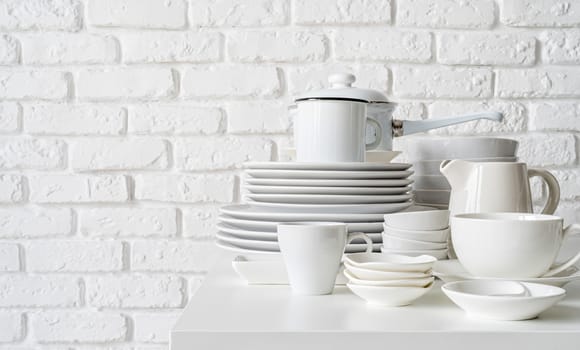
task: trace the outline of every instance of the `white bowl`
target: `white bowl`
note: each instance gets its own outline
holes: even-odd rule
[[[346,269],[343,272],[346,277],[349,281],[349,283],[353,283],[359,285],[373,286],[394,287],[419,287],[423,288],[430,284],[434,281],[434,277],[431,276],[422,278],[414,279],[387,280],[370,280],[360,279],[355,276]]]
[[[375,150],[370,150],[365,152],[365,158],[366,158],[365,162],[370,162],[389,163],[400,154],[403,152],[399,151],[395,151]],[[279,154],[280,158],[291,160],[295,160],[296,156],[296,148],[282,148]]]
[[[366,286],[349,283],[346,285],[354,294],[367,301],[368,303],[383,306],[404,306],[410,304],[424,295],[432,288],[433,283],[423,288],[417,287],[392,287],[370,286]]]
[[[534,318],[552,306],[565,297],[566,293],[564,289],[558,287],[534,283],[507,281],[472,280],[446,283],[442,288],[443,292],[458,306],[474,317],[497,320],[524,320]],[[527,291],[526,295],[515,294],[506,296],[514,291],[514,284],[521,285]]]
[[[409,249],[413,250],[420,249],[436,250],[443,249],[448,249],[447,242],[443,243],[427,242],[423,241],[404,238],[398,237],[383,233],[383,247],[390,249]]]
[[[425,272],[432,269],[432,267],[436,260],[434,257],[425,255],[412,256],[397,254],[361,253],[345,254],[345,262],[349,264],[357,267],[382,271],[413,272]]]
[[[443,190],[450,191],[451,187],[445,176],[441,175],[426,175],[420,176],[416,175],[410,178],[414,180],[413,187],[416,190]]]
[[[386,224],[383,223],[384,233],[392,236],[425,242],[442,243],[447,243],[450,233],[449,227],[439,230],[405,230],[393,228]]]
[[[442,205],[448,205],[450,201],[451,190],[415,190],[414,193],[416,201],[422,203],[430,203]]]
[[[448,249],[432,250],[422,250],[400,249],[395,249],[387,248],[383,246],[381,249],[381,253],[392,255],[392,254],[399,255],[404,255],[409,257],[413,257],[424,256],[424,255],[429,256],[437,260],[447,259]]]
[[[441,175],[440,168],[440,163],[446,159],[438,159],[436,160],[417,161],[413,163],[413,169],[416,175]],[[489,158],[474,158],[462,159],[464,160],[474,162],[515,162],[519,159],[516,157],[493,157]]]
[[[417,279],[424,278],[432,276],[432,271],[430,270],[423,272],[407,272],[387,271],[383,271],[363,268],[352,265],[346,261],[344,264],[346,270],[347,269],[353,275],[357,278],[365,280],[380,281],[389,280],[412,279]]]
[[[428,160],[453,159],[503,157],[515,157],[519,143],[515,140],[502,138],[488,137],[447,137],[443,138],[421,138],[409,139],[406,146],[405,152],[410,160]]]
[[[428,211],[400,212],[384,215],[385,224],[394,229],[411,230],[437,230],[446,229],[449,225],[449,218],[450,212],[447,210],[432,210]]]

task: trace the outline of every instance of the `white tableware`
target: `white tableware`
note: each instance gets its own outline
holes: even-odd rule
[[[417,231],[432,230],[439,230],[446,229],[449,225],[449,210],[431,210],[429,211],[424,211],[402,212],[388,214],[383,217],[386,225],[393,229]]]
[[[511,279],[491,278],[477,277],[469,274],[457,259],[451,259],[449,260],[440,260],[435,263],[433,267],[433,274],[445,282],[450,282],[464,280],[477,280],[481,279],[502,280],[513,280]],[[567,269],[552,277],[547,277],[512,279],[521,282],[539,283],[561,287],[568,283],[576,280],[580,280],[580,272],[577,266],[572,266]]]
[[[347,283],[347,287],[356,295],[365,300],[370,304],[382,306],[388,306],[392,307],[409,305],[427,293],[432,288],[433,283],[425,287],[393,287],[367,286],[359,285],[352,283]]]
[[[451,185],[450,209],[452,214],[484,212],[523,212],[531,213],[533,208],[533,202],[528,178],[537,176],[544,180],[549,190],[549,197],[542,213],[553,214],[557,208],[560,196],[558,181],[551,173],[542,169],[528,169],[525,163],[490,163],[470,162],[459,160],[449,160],[441,163],[440,169]]]
[[[218,239],[216,242],[216,246],[229,251],[242,254],[249,254],[257,256],[267,255],[268,256],[276,256],[281,254],[279,250],[274,251],[272,250],[262,250],[254,248],[252,244],[243,244],[247,247],[241,247],[231,243],[223,241]],[[351,254],[362,253],[366,251],[368,245],[364,244],[360,244],[351,243],[347,244],[344,253]],[[380,243],[376,243],[372,245],[373,252],[378,252],[382,244]]]
[[[450,230],[448,227],[440,230],[408,230],[396,229],[384,224],[383,227],[384,233],[390,236],[397,237],[419,241],[426,242],[441,243],[445,243],[449,240]]]
[[[515,157],[518,146],[518,142],[514,140],[491,137],[476,137],[471,136],[467,137],[425,138],[418,138],[410,140],[406,145],[405,152],[409,159],[425,161],[425,160],[452,159],[478,158],[501,157]]]
[[[432,207],[437,210],[448,210],[450,206],[442,204],[427,203],[421,202],[417,202],[414,204],[424,206],[428,206]]]
[[[345,262],[356,267],[375,270],[384,271],[411,272],[421,272],[423,273],[431,269],[436,260],[434,257],[425,255],[413,257],[397,254],[375,254],[359,253],[357,254],[349,254],[345,255]]]
[[[248,177],[244,179],[247,184],[269,186],[297,186],[338,187],[394,187],[407,186],[413,183],[413,180],[409,179],[281,179],[259,178],[254,178]]]
[[[439,243],[433,242],[421,241],[394,236],[387,234],[383,234],[383,247],[390,249],[398,249],[402,250],[406,249],[415,250],[420,250],[424,249],[429,250],[434,250],[447,249],[447,243]]]
[[[351,274],[360,279],[374,281],[394,280],[409,279],[421,279],[431,277],[431,269],[426,272],[407,272],[389,271],[385,271],[363,268],[352,265],[345,260],[344,266]]]
[[[247,201],[252,207],[267,209],[271,211],[279,211],[283,213],[298,213],[302,214],[311,213],[325,213],[337,215],[351,213],[355,213],[363,215],[377,213],[381,214],[395,212],[410,207],[413,203],[412,199],[408,201],[397,203],[363,204],[306,204],[284,203],[271,203],[265,202]],[[338,221],[344,221],[341,219],[335,219]]]
[[[446,157],[437,160],[433,160],[417,161],[413,162],[413,166],[414,170],[417,175],[441,175],[440,169],[440,165],[443,160],[454,158],[452,157]],[[476,158],[462,159],[465,160],[475,162],[515,162],[519,159],[516,157],[493,157],[489,158]]]
[[[378,171],[373,170],[367,171],[315,170],[292,170],[270,169],[246,169],[246,174],[255,178],[284,179],[341,179],[345,180],[362,179],[403,179],[413,174],[413,172],[405,170],[395,171]]]
[[[429,277],[411,279],[389,280],[370,280],[360,279],[355,276],[346,268],[343,273],[347,278],[351,284],[354,284],[368,286],[396,287],[418,287],[423,288],[430,284],[434,281],[434,277],[429,276]]]
[[[300,204],[375,204],[396,203],[405,202],[413,198],[413,194],[390,195],[351,195],[319,194],[246,194],[245,197],[256,202],[277,203]]]
[[[367,150],[365,154],[366,156],[365,162],[370,163],[374,162],[381,163],[389,163],[401,153],[400,151],[373,150],[372,150]],[[288,147],[280,149],[279,157],[280,159],[291,160],[296,160],[296,149],[292,147]]]
[[[411,178],[415,181],[414,182],[413,186],[415,190],[441,190],[450,191],[451,187],[448,181],[445,176],[441,175],[416,175]]]
[[[382,253],[389,254],[406,255],[412,257],[427,255],[439,260],[447,259],[448,249],[399,249],[387,248],[383,246],[380,249]]]
[[[269,161],[267,162],[248,162],[244,163],[244,167],[248,169],[290,170],[314,170],[337,171],[399,171],[406,170],[412,166],[408,163],[391,163],[349,162],[333,162],[335,163],[323,162],[319,163],[313,162],[275,162]]]
[[[371,222],[382,221],[384,214],[362,213],[341,213],[333,212],[327,213],[305,212],[294,212],[274,211],[262,208],[254,207],[247,205],[230,205],[220,208],[221,213],[237,218],[253,220],[276,221],[284,222],[289,221],[334,221],[350,223],[353,222]]]
[[[510,321],[532,319],[564,298],[566,294],[565,290],[558,287],[524,282],[504,281],[473,280],[469,281],[460,281],[448,283],[442,286],[442,291],[457,305],[473,317],[486,319]],[[516,283],[524,286],[530,294],[522,296],[513,292],[517,290]]]
[[[226,223],[219,222],[216,226],[219,231],[244,239],[249,239],[269,241],[277,241],[277,232],[257,231],[244,229],[229,225]]]
[[[285,262],[291,287],[294,293],[304,295],[319,295],[328,294],[332,292],[346,244],[355,237],[364,239],[367,244],[367,252],[372,252],[372,241],[362,233],[348,233],[346,225],[342,223],[320,222],[308,222],[306,223],[285,223],[278,225],[278,236],[281,252]]]
[[[232,225],[244,230],[251,231],[276,232],[277,226],[281,221],[257,220],[249,220],[232,217],[225,215],[218,216],[218,221]],[[380,234],[383,230],[383,226],[382,222],[349,222],[347,224],[349,232],[355,232],[359,231],[367,233],[373,233],[378,232]],[[295,221],[304,221],[300,218]],[[293,221],[291,220],[286,220],[283,222],[289,221]]]
[[[407,193],[413,189],[409,186],[393,187],[339,187],[317,186],[274,186],[252,185],[246,185],[242,187],[251,193],[258,194],[296,194],[343,195],[394,195]]]
[[[580,251],[569,260],[557,266],[552,266],[566,236],[580,233],[580,225],[572,225],[563,230],[563,219],[557,216],[538,214],[512,213],[480,213],[478,214],[460,214],[451,218],[452,229],[451,236],[455,251],[461,264],[473,275],[484,277],[515,278],[522,278],[554,275],[566,269],[580,259]]]
[[[415,190],[414,193],[416,201],[423,203],[431,203],[443,205],[449,205],[451,190]]]

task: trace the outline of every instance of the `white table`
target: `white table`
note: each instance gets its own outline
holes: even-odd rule
[[[440,291],[440,281],[431,292],[411,306],[392,308],[370,306],[354,295],[344,286],[337,287],[333,295],[308,297],[292,295],[289,286],[248,286],[236,275],[231,266],[232,255],[224,254],[219,260],[172,330],[171,350],[226,349],[244,350],[313,349],[351,350],[356,349],[440,349],[444,350],[463,349],[475,350],[482,349],[580,349],[580,283],[576,282],[567,285],[568,296],[556,306],[542,314],[538,319],[528,321],[502,322],[470,319]]]

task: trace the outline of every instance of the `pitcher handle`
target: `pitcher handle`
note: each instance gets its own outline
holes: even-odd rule
[[[558,265],[541,276],[543,277],[551,277],[567,269],[578,261],[580,260],[580,250],[577,254],[565,262]],[[573,235],[580,234],[580,225],[576,224],[573,224],[563,229],[563,239],[566,239],[568,236]]]
[[[373,243],[371,239],[365,234],[361,232],[356,232],[352,233],[348,233],[347,240],[347,244],[353,240],[357,238],[360,238],[364,240],[366,244],[366,253],[372,253],[373,249]]]
[[[558,182],[556,178],[547,170],[534,168],[530,168],[528,171],[528,177],[530,178],[538,176],[547,184],[549,193],[548,199],[541,213],[544,214],[554,214],[558,206],[560,199],[560,187]]]
[[[382,140],[383,132],[383,130],[379,122],[371,118],[367,118],[367,122],[373,126],[376,130],[376,136],[375,140],[371,143],[364,145],[366,146],[366,150],[370,150],[375,149],[379,146]]]

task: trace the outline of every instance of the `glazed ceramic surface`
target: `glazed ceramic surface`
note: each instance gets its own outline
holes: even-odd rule
[[[393,307],[409,305],[427,293],[432,288],[433,284],[431,284],[426,287],[391,287],[358,285],[353,283],[348,283],[347,286],[354,294],[365,300],[370,304]]]
[[[384,215],[385,224],[394,229],[420,231],[427,230],[439,230],[448,228],[449,218],[449,210],[425,210],[423,211],[406,211]]]
[[[408,157],[413,160],[419,160],[423,161],[428,160],[451,159],[481,158],[506,157],[515,157],[518,146],[518,142],[514,140],[508,139],[488,137],[455,137],[451,138],[444,138],[422,139],[411,140],[407,143],[406,152]]]
[[[384,233],[390,236],[419,241],[425,242],[442,243],[446,243],[449,237],[450,233],[450,229],[446,228],[441,230],[409,230],[395,229],[385,224],[383,225]]]

